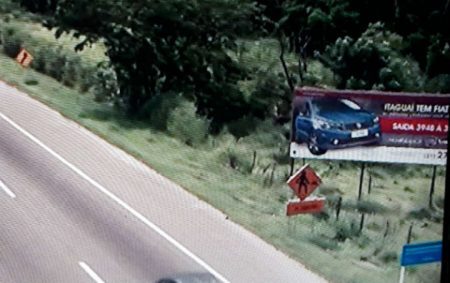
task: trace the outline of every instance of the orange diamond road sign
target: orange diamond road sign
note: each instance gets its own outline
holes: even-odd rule
[[[287,204],[287,216],[290,216],[298,214],[312,213],[316,213],[321,212],[324,207],[325,203],[325,198],[309,198],[304,201],[292,201]]]
[[[307,164],[300,169],[292,176],[291,176],[287,182],[289,186],[302,201],[308,197],[321,183],[321,179],[315,171]]]
[[[23,48],[22,48],[16,58],[16,61],[21,65],[24,67],[28,67],[32,61],[33,59],[33,58],[30,53],[29,53]]]

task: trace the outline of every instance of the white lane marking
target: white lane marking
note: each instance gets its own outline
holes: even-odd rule
[[[14,199],[15,197],[16,199],[16,195],[3,183],[0,179],[0,188],[10,197]]]
[[[183,253],[189,257],[213,275],[219,280],[225,283],[231,282],[227,279],[199,257],[185,247],[166,232],[148,219],[114,194],[109,191],[78,168],[66,160],[34,136],[21,127],[5,115],[0,112],[0,117],[41,147],[72,170],[77,174],[111,199],[130,213],[147,226],[153,230],[177,248]]]
[[[85,262],[81,261],[80,260],[79,264],[82,269],[97,283],[106,283],[95,273],[96,272],[92,270]]]

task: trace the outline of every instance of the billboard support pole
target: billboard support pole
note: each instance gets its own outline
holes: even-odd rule
[[[361,200],[362,191],[363,181],[365,168],[365,164],[363,161],[361,165],[360,179],[359,188],[358,197],[358,201]]]
[[[446,163],[446,177],[445,182],[444,205],[444,216],[443,220],[442,251],[441,274],[440,282],[449,282],[450,274],[450,182],[449,169],[450,167],[449,158],[447,158]],[[450,131],[447,134],[447,139],[450,138]],[[447,144],[447,153],[449,149],[449,144]]]
[[[404,266],[401,266],[400,276],[399,283],[403,283],[404,282],[405,268]]]
[[[400,275],[399,283],[403,283],[404,282],[405,272],[405,266],[401,266]],[[407,240],[408,245],[411,241],[412,235],[413,223],[411,223],[411,224],[408,231]]]
[[[295,112],[297,112],[293,106],[293,108],[291,112],[291,124],[290,135],[289,154],[291,151],[291,143],[294,139],[294,138],[295,118],[297,113]],[[291,157],[290,158],[290,170],[289,177],[293,175],[294,171],[294,166],[295,158]]]
[[[437,166],[435,165],[434,164],[433,169],[432,178],[430,187],[429,198],[429,206],[430,210],[432,208],[433,196],[435,188],[435,184],[436,174]]]
[[[294,158],[290,158],[290,171],[289,176],[292,176],[294,171],[294,166],[295,160]]]

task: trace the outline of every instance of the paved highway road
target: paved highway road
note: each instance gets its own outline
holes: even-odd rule
[[[226,219],[225,215],[195,197],[135,159],[21,92],[0,82],[0,282],[154,282],[159,278],[175,274],[198,273],[211,273],[223,282],[326,282],[317,276],[241,227]]]

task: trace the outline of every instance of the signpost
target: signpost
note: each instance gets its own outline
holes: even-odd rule
[[[437,241],[433,242],[429,242],[412,244],[407,244],[403,246],[403,250],[401,258],[401,270],[399,283],[403,283],[404,279],[405,267],[407,266],[423,264],[431,263],[436,262],[440,262],[442,258],[442,241]]]
[[[300,169],[292,176],[291,176],[287,182],[289,186],[300,200],[301,201],[290,201],[287,205],[287,216],[308,213],[314,213],[321,212],[325,204],[325,198],[315,197],[309,197],[313,191],[317,189],[321,183],[321,179],[319,175],[307,164]]]
[[[437,262],[441,261],[442,253],[442,241],[437,241],[435,242],[420,243],[412,244],[408,244],[404,245],[401,260],[401,266],[406,266],[422,264]]]

